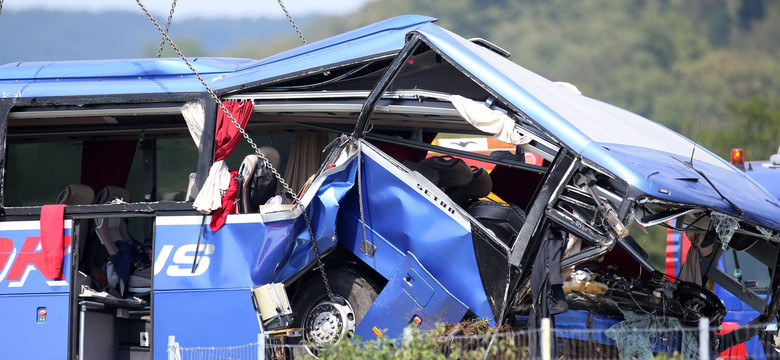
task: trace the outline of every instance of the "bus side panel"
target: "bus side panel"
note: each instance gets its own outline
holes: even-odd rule
[[[226,224],[217,232],[210,231],[207,218],[203,231],[199,232],[202,216],[158,216],[155,237],[154,290],[178,290],[250,287],[271,282],[279,263],[289,255],[289,237],[294,219],[287,219],[263,224],[260,214],[229,215]],[[197,259],[197,265],[193,272],[193,263]]]
[[[58,360],[67,358],[68,332],[68,293],[57,294],[0,295],[0,319],[2,319],[3,330],[0,336],[0,347],[3,352],[2,358],[9,359],[49,359]],[[46,315],[44,319],[39,319],[38,314],[41,309],[46,309]]]
[[[154,359],[166,359],[168,336],[173,334],[181,347],[218,347],[242,345],[256,342],[261,329],[252,302],[250,290],[246,289],[230,289],[187,291],[161,291],[155,293],[154,303],[155,309],[154,332]]]
[[[168,336],[175,336],[182,347],[223,346],[235,346],[257,341],[257,336],[261,330],[251,297],[251,286],[272,282],[275,269],[289,254],[289,236],[295,219],[285,219],[264,223],[261,214],[236,214],[228,216],[224,226],[217,232],[210,231],[207,216],[204,230],[200,231],[203,216],[158,216],[156,221],[155,244],[153,315],[154,358],[166,358]],[[197,264],[193,272],[193,261]]]
[[[69,299],[71,220],[64,221],[63,250],[61,273],[57,273],[45,260],[40,237],[40,223],[36,221],[10,221],[0,222],[0,318],[3,326],[0,332],[0,347],[3,351],[3,358],[16,359],[67,359],[69,315],[68,307]]]

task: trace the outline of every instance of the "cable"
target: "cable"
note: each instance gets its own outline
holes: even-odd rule
[[[294,21],[281,0],[278,0],[278,3],[289,21],[298,35],[300,39],[304,45],[307,45],[307,41],[303,37],[302,33]]]
[[[165,29],[165,33],[166,35],[169,31],[172,20],[172,18],[176,4],[177,0],[173,0],[171,10],[170,10]],[[157,58],[161,58],[165,42],[165,37],[161,37],[161,41],[158,49]]]
[[[272,173],[282,186],[293,198],[295,206],[300,207],[309,234],[312,247],[315,252],[317,263],[323,282],[330,300],[337,303],[342,303],[339,299],[335,297],[331,290],[321,259],[321,253],[317,244],[310,220],[306,210],[296,193],[294,193],[289,185],[278,172],[265,155],[261,152],[256,144],[224,105],[215,92],[210,88],[202,77],[188,60],[146,8],[140,0],[135,1],[154,25],[204,87],[212,99],[216,102],[218,106],[227,116],[242,136],[252,148],[263,164]]]

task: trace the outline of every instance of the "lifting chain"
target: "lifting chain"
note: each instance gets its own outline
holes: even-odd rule
[[[181,51],[173,42],[165,31],[161,27],[151,14],[145,7],[140,0],[135,1],[166,40],[204,87],[209,95],[215,100],[219,107],[228,117],[243,137],[249,144],[260,159],[265,167],[270,170],[275,177],[287,192],[293,197],[295,205],[301,209],[310,239],[311,245],[315,252],[317,265],[329,299],[334,302],[339,303],[343,302],[332,293],[326,274],[320,251],[314,234],[308,214],[300,199],[278,172],[263,153],[259,151],[258,147],[248,134],[223,104],[216,93],[207,85],[205,81],[186,58]]]
[[[278,1],[278,3],[296,32],[300,39],[304,45],[307,45],[307,41],[304,38],[301,31],[300,30],[287,10],[282,1],[283,0],[276,0]]]
[[[172,18],[176,5],[177,0],[173,0],[172,2],[172,6],[170,10],[169,14],[165,28],[165,34],[168,34],[172,20]],[[156,57],[161,58],[163,50],[165,43],[165,37],[162,37],[161,40]]]

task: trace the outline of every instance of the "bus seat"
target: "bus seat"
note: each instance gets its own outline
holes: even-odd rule
[[[89,185],[81,184],[68,184],[63,191],[59,193],[56,202],[57,204],[76,205],[81,205],[92,204],[95,196],[94,190]]]
[[[274,176],[263,164],[259,157],[253,153],[244,158],[236,176],[237,188],[237,213],[249,213],[258,212],[261,205],[280,192],[278,180]],[[269,161],[274,168],[278,169],[280,162],[280,157],[279,153],[275,148],[268,146],[258,149]]]
[[[105,187],[98,193],[94,203],[97,204],[103,204],[112,202],[116,200],[120,200],[123,202],[130,202],[130,196],[129,192],[125,189],[121,187],[110,185]]]

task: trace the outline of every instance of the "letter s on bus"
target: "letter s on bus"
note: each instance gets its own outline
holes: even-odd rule
[[[210,263],[210,255],[214,253],[216,247],[212,244],[201,244],[198,253],[196,270],[192,273],[192,265],[195,260],[196,244],[187,244],[178,248],[174,254],[172,260],[173,264],[166,266],[166,272],[167,276],[184,277],[198,276],[203,274],[208,270]],[[172,249],[174,245],[164,245],[155,263],[155,275],[159,272],[166,263]]]

